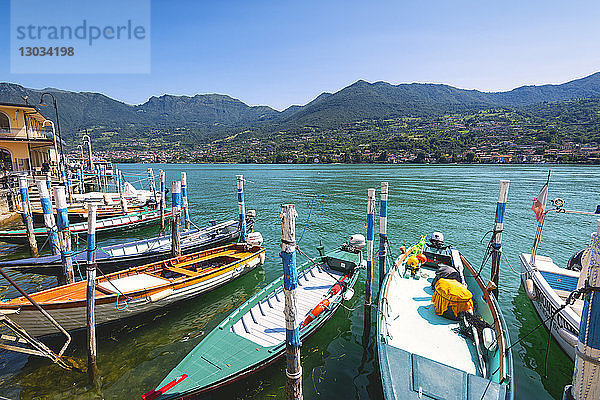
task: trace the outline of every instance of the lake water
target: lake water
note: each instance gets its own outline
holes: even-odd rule
[[[245,188],[247,209],[257,210],[256,229],[264,235],[267,258],[265,265],[232,283],[206,295],[149,316],[98,329],[98,361],[102,382],[99,393],[88,388],[85,374],[64,371],[44,359],[0,351],[0,396],[12,399],[57,399],[84,398],[135,399],[158,384],[168,372],[232,310],[283,272],[278,254],[281,233],[279,214],[282,203],[295,203],[299,215],[296,230],[300,248],[313,256],[320,241],[329,249],[345,241],[352,233],[365,233],[367,188],[377,188],[382,180],[390,183],[388,232],[392,255],[398,255],[400,245],[413,243],[423,234],[439,231],[475,265],[480,265],[489,236],[481,243],[484,234],[492,229],[500,179],[511,180],[503,238],[504,250],[513,268],[519,272],[519,253],[530,251],[536,227],[535,217],[530,209],[533,199],[545,182],[549,166],[536,165],[495,166],[300,165],[151,165],[120,165],[125,175],[144,174],[148,167],[166,170],[168,186],[185,170],[188,175],[190,212],[194,222],[202,227],[212,219],[220,221],[237,217],[235,174],[243,174],[248,181]],[[355,297],[336,313],[327,325],[302,345],[304,395],[306,399],[381,399],[382,395],[375,347],[363,347],[363,311],[364,275],[357,284]],[[516,399],[560,399],[563,387],[571,381],[573,364],[554,342],[550,345],[547,376],[544,375],[544,357],[548,335],[542,327],[513,348]],[[557,215],[553,213],[548,215],[539,254],[551,256],[558,265],[564,265],[573,253],[589,244],[590,233],[595,231],[595,217]],[[599,202],[600,168],[588,166],[553,166],[549,198],[562,197],[568,209],[593,211]],[[503,259],[500,277],[500,302],[513,342],[538,325],[539,319],[520,285],[519,277]],[[285,397],[284,361],[211,396],[216,399],[269,399]],[[12,274],[30,292],[53,284],[54,279]],[[74,343],[67,352],[70,357],[85,359],[85,332],[74,334]],[[156,231],[149,229],[113,237],[100,244],[116,243],[126,238],[144,238]],[[1,282],[3,295],[14,296],[14,291]],[[47,341],[52,348],[59,348],[61,340],[54,339]],[[483,276],[489,277],[489,264],[484,267]],[[21,249],[10,257],[27,254]],[[373,318],[372,336],[376,332]],[[374,270],[374,283],[379,280]]]

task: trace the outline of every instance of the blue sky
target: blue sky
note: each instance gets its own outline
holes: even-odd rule
[[[428,1],[284,1],[151,1],[151,72],[147,74],[11,74],[9,59],[9,0],[0,0],[4,12],[0,13],[0,61],[0,81],[8,81],[35,88],[51,87],[79,91],[97,91],[132,104],[144,102],[152,95],[170,94],[223,93],[253,105],[264,104],[281,109],[293,104],[304,104],[324,91],[336,91],[359,79],[396,83],[415,82],[433,82],[488,91],[506,90],[526,84],[559,83],[600,71],[600,2],[596,1]]]

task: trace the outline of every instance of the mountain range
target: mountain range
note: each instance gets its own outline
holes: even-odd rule
[[[327,129],[366,119],[383,119],[407,116],[418,117],[468,112],[493,108],[517,108],[545,102],[557,102],[581,99],[600,98],[600,72],[582,78],[555,85],[524,86],[505,92],[486,92],[462,89],[442,84],[415,83],[394,85],[384,82],[371,83],[360,80],[334,93],[323,93],[304,106],[292,106],[281,112],[267,106],[250,106],[239,100],[226,95],[216,94],[206,94],[191,96],[164,95],[150,98],[144,104],[130,105],[99,93],[87,92],[74,92],[51,88],[41,89],[31,89],[12,83],[0,83],[0,102],[23,103],[25,98],[32,104],[38,104],[42,92],[51,92],[56,98],[59,109],[63,136],[68,142],[79,129],[91,129],[95,136],[110,131],[128,135],[134,133],[139,136],[175,132],[185,132],[187,141],[194,143],[210,140],[249,129],[259,132],[274,132],[309,126]],[[55,119],[54,107],[38,107],[47,118]]]

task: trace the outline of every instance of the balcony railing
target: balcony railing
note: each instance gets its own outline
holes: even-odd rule
[[[42,139],[49,140],[53,140],[52,133],[44,131],[36,130],[31,130],[27,131],[24,129],[0,129],[0,138],[21,139],[31,139],[36,140]]]

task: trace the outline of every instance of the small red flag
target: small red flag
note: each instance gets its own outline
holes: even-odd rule
[[[534,212],[536,216],[536,221],[539,223],[542,219],[545,211],[547,200],[548,186],[547,182],[543,187],[540,192],[536,198],[534,198],[533,204],[531,208]]]

